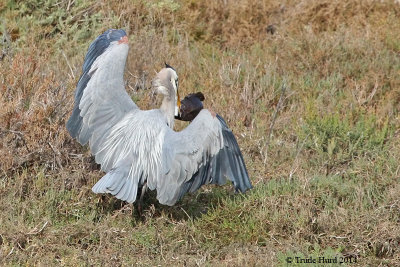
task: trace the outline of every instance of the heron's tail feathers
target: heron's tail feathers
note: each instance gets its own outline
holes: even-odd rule
[[[113,169],[104,176],[93,186],[92,191],[95,193],[109,193],[113,195],[117,198],[124,201],[131,203],[135,202],[137,195],[138,186],[138,182],[133,180],[129,175],[129,168],[123,168],[122,167]]]

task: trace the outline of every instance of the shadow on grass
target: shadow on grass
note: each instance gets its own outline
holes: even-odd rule
[[[195,193],[191,194],[187,194],[173,206],[161,205],[156,198],[156,191],[147,191],[144,197],[142,207],[143,211],[141,215],[138,211],[138,206],[136,202],[132,204],[117,199],[109,194],[103,194],[100,199],[97,205],[98,217],[97,215],[96,220],[100,220],[101,214],[130,213],[134,221],[145,221],[149,219],[149,217],[154,218],[161,217],[166,215],[175,221],[180,221],[195,220],[208,212],[209,210],[219,206],[222,200],[228,198],[234,198],[239,195],[229,190],[226,185],[223,187],[211,185],[206,187],[206,190],[202,189]]]

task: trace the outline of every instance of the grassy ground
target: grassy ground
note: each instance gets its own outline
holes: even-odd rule
[[[342,259],[349,266],[396,266],[400,260],[400,188],[399,179],[400,143],[399,139],[400,61],[400,4],[396,1],[287,0],[191,1],[164,0],[160,1],[122,0],[117,4],[105,1],[5,0],[0,3],[0,34],[2,38],[0,56],[0,265],[146,265],[307,266],[296,262],[296,258]],[[64,125],[72,109],[74,91],[88,44],[107,28],[125,28],[129,34],[131,48],[126,73],[127,89],[139,106],[146,109],[156,107],[158,103],[149,90],[152,78],[165,61],[178,69],[182,93],[201,91],[206,95],[205,107],[211,107],[224,117],[236,135],[255,189],[243,196],[232,194],[230,187],[206,187],[196,194],[187,196],[173,208],[158,205],[153,193],[148,195],[143,219],[136,216],[132,206],[110,197],[92,194],[90,188],[102,175],[86,147],[82,147],[69,137]],[[288,256],[294,261],[287,264]],[[337,266],[332,263],[320,266]]]

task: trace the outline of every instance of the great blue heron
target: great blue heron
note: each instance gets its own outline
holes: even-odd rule
[[[153,82],[156,91],[164,96],[160,109],[140,110],[125,90],[123,76],[129,47],[126,31],[110,29],[106,31],[91,43],[84,61],[82,74],[78,82],[75,94],[75,105],[67,126],[70,135],[83,145],[89,142],[90,149],[97,163],[101,164],[101,168],[106,174],[92,187],[93,193],[110,193],[119,199],[132,203],[137,199],[138,189],[142,188],[140,200],[146,188],[157,191],[157,199],[162,204],[173,206],[186,192],[194,192],[202,185],[209,183],[223,185],[229,178],[237,191],[244,192],[252,187],[248,175],[243,159],[234,135],[220,116],[204,108],[185,129],[179,132],[173,130],[175,116],[179,111],[178,78],[176,71],[168,65],[159,72]]]

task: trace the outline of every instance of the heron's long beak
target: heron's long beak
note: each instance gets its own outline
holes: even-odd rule
[[[175,108],[175,114],[173,115],[178,116],[179,116],[181,104],[179,93],[178,91],[177,93],[177,106]]]

